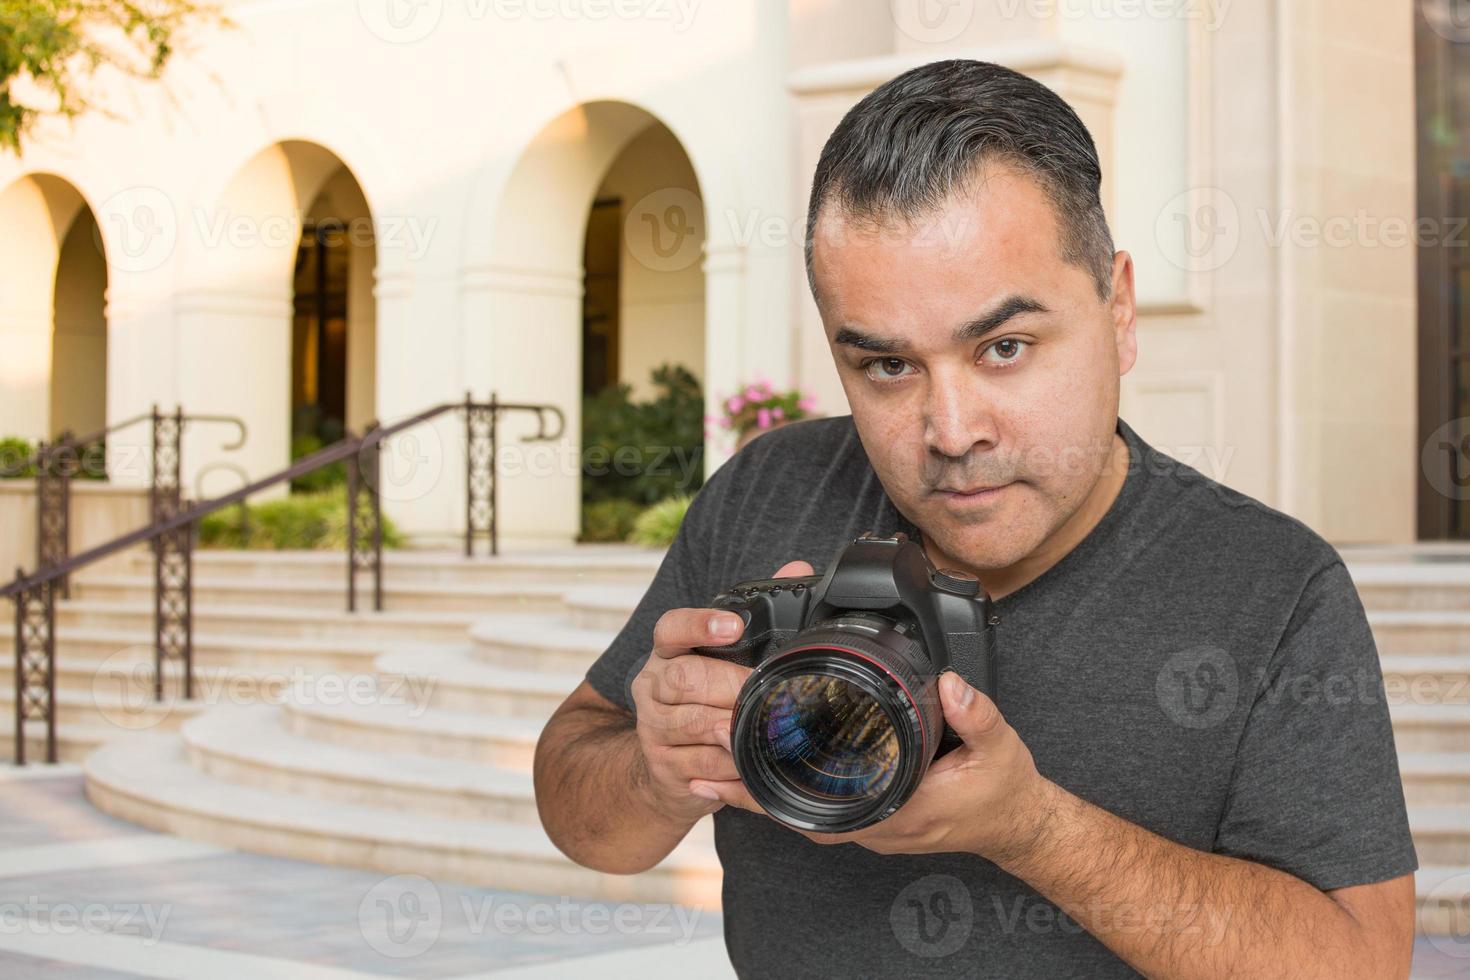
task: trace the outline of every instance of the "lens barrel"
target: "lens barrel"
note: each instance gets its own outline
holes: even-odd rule
[[[771,817],[794,828],[837,834],[863,828],[888,816],[910,798],[935,755],[943,723],[937,688],[938,673],[910,626],[870,614],[848,614],[801,630],[786,647],[764,659],[744,684],[735,711],[730,742],[737,770],[750,793]]]

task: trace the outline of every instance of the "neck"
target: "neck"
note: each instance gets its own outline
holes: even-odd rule
[[[925,552],[936,568],[950,567],[970,571],[977,575],[986,592],[992,600],[997,600],[1027,585],[1052,567],[1081,543],[1103,518],[1117,497],[1126,479],[1129,460],[1129,450],[1123,439],[1115,431],[1112,448],[1101,473],[1084,503],[1033,552],[1010,566],[998,569],[973,569],[946,553],[925,534],[924,538]]]

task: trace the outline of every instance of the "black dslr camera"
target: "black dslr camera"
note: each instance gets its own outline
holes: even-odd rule
[[[731,724],[731,750],[740,777],[755,800],[775,819],[796,829],[833,833],[856,830],[885,819],[909,799],[933,760],[961,744],[944,721],[937,683],[947,666],[994,699],[996,687],[989,600],[972,574],[935,569],[922,548],[901,532],[890,538],[874,538],[870,531],[846,546],[824,575],[756,580],[741,583],[717,595],[710,606],[739,613],[746,624],[740,639],[728,645],[697,647],[693,651],[754,668],[739,693]]]

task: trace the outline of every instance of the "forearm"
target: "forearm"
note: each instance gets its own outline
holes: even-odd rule
[[[686,836],[694,823],[674,819],[655,803],[646,764],[632,719],[621,713],[580,708],[555,719],[541,733],[534,756],[533,775],[538,811],[544,828],[557,847],[576,863],[608,873],[629,874],[644,871],[658,863]]]
[[[1396,965],[1379,963],[1351,914],[1324,892],[1287,873],[1254,862],[1194,850],[1140,828],[1043,779],[1043,818],[1035,838],[1013,856],[1001,856],[997,864],[1035,889],[1142,974],[1159,978],[1289,977],[1374,978],[1394,976]]]

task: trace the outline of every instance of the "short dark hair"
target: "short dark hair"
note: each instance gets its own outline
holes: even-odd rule
[[[835,205],[848,217],[867,218],[894,215],[910,220],[932,212],[988,162],[1008,163],[1037,180],[1050,196],[1059,219],[1062,258],[1090,273],[1101,300],[1110,296],[1114,247],[1100,199],[1101,169],[1093,139],[1075,111],[1049,87],[1010,68],[973,59],[950,59],[926,64],[902,73],[871,92],[846,113],[825,144],[816,167],[809,201],[805,241],[806,274],[814,298],[818,295],[813,267],[814,229],[823,206]]]

